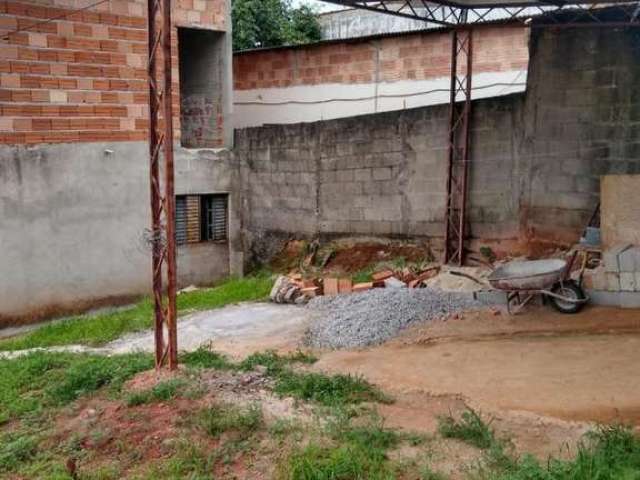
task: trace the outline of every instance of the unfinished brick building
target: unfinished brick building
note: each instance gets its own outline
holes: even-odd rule
[[[0,246],[7,255],[2,255],[0,289],[1,317],[39,316],[55,310],[66,310],[148,292],[150,277],[149,251],[144,231],[149,225],[148,150],[147,138],[148,112],[146,0],[111,0],[95,3],[79,0],[46,0],[26,2],[0,1],[0,168]],[[211,282],[230,273],[229,223],[236,221],[228,213],[231,200],[225,148],[230,146],[232,131],[229,115],[231,108],[231,73],[230,6],[228,0],[176,0],[173,4],[172,56],[173,61],[176,162],[180,283]]]

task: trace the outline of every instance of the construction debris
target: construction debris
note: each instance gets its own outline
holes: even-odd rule
[[[300,298],[304,299],[305,298],[302,294],[302,289],[300,284],[291,278],[286,276],[280,275],[276,280],[270,294],[271,300],[276,303],[302,303],[296,300]]]
[[[384,284],[385,288],[407,288],[407,284],[404,282],[394,277],[390,277],[384,280]]]
[[[362,282],[354,285],[350,278],[340,277],[312,278],[304,278],[302,274],[296,271],[292,271],[286,276],[279,276],[271,292],[271,300],[277,303],[304,303],[310,299],[319,296],[332,296],[341,294],[360,293],[376,288],[423,288],[427,287],[427,281],[438,275],[440,271],[440,266],[434,266],[418,271],[413,271],[407,267],[397,271],[389,269],[372,273],[370,282]]]

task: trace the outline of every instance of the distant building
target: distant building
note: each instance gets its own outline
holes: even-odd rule
[[[323,40],[331,40],[355,38],[374,35],[422,30],[430,26],[424,22],[392,15],[383,15],[377,12],[370,11],[359,9],[343,9],[320,14],[318,18],[322,31],[322,36]]]

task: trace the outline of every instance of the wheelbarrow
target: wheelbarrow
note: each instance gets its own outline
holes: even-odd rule
[[[552,306],[560,312],[570,314],[579,312],[589,300],[579,284],[568,278],[568,267],[566,261],[559,259],[551,259],[547,260],[523,261],[510,262],[499,267],[487,278],[493,288],[507,292],[507,305],[509,313],[517,313],[537,295],[542,295],[544,301],[549,300]]]

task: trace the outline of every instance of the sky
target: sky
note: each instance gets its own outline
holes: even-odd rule
[[[338,5],[323,2],[318,0],[293,0],[292,3],[294,6],[305,5],[313,6],[320,11],[329,11],[339,9]]]

